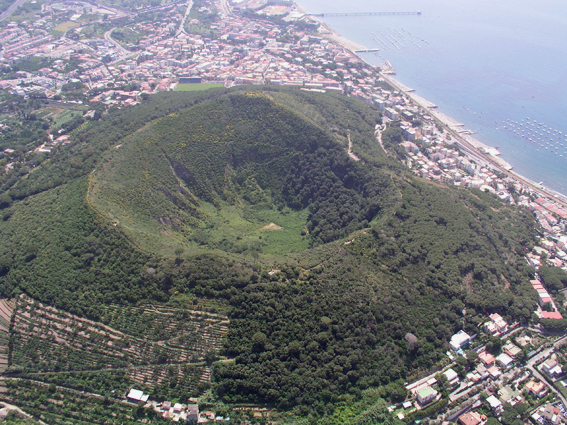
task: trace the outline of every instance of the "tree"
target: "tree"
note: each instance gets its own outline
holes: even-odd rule
[[[486,344],[486,348],[491,354],[495,355],[499,353],[501,349],[502,345],[502,341],[500,338],[496,337],[490,337],[490,341]]]
[[[265,345],[267,341],[267,336],[262,332],[257,332],[253,335],[252,340],[252,342],[255,348],[263,348]]]
[[[551,291],[556,292],[562,290],[567,284],[567,273],[558,267],[552,267],[542,266],[539,271],[539,274],[544,284],[549,287]]]
[[[502,419],[502,423],[505,425],[515,425],[515,421],[518,419],[519,415],[520,415],[518,411],[515,407],[508,403],[504,403],[504,410],[501,417]],[[520,423],[522,423],[521,420]]]
[[[185,249],[181,247],[179,247],[175,249],[175,254],[177,259],[180,259],[182,254],[185,252]]]
[[[477,352],[473,350],[471,350],[467,353],[466,357],[470,366],[474,365],[478,360],[479,357]]]
[[[553,312],[553,306],[551,302],[547,302],[542,306],[542,310],[546,311],[547,312]]]
[[[440,391],[443,392],[449,388],[450,386],[447,376],[444,374],[436,374],[435,377],[438,383]]]
[[[10,206],[12,202],[12,198],[6,193],[0,195],[0,209],[6,208]]]

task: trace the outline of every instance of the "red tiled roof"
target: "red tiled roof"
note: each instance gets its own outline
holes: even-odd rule
[[[542,313],[542,317],[545,319],[563,319],[562,315],[558,312],[551,312],[543,311]]]

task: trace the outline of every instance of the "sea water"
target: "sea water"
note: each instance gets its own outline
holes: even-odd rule
[[[473,136],[487,145],[499,148],[503,158],[511,164],[517,173],[567,195],[567,2],[560,0],[540,0],[536,2],[524,0],[347,0],[299,0],[299,4],[310,13],[353,12],[414,12],[421,11],[421,15],[325,17],[321,18],[343,36],[367,48],[379,48],[379,54],[365,53],[360,55],[374,66],[389,60],[396,72],[395,78],[403,84],[416,90],[417,94],[438,105],[440,111],[462,123],[475,132]]]

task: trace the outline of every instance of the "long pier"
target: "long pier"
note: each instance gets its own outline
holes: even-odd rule
[[[371,12],[349,13],[328,13],[312,14],[309,16],[324,17],[350,16],[372,16],[395,15],[421,15],[421,11],[416,12]]]

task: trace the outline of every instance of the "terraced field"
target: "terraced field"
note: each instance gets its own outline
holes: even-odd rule
[[[0,300],[0,334],[3,350],[0,357],[7,378],[28,379],[119,398],[131,387],[139,388],[159,398],[168,397],[171,388],[181,388],[184,394],[196,394],[209,383],[211,370],[207,363],[221,347],[221,341],[227,331],[228,319],[222,315],[198,311],[192,311],[160,306],[123,307],[107,306],[103,324],[85,319],[37,302],[26,296],[22,295],[12,301]],[[8,354],[9,338],[11,338],[11,352]],[[9,330],[10,319],[13,325],[10,335]]]
[[[0,301],[0,373],[2,373],[6,370],[8,363],[9,332],[9,327],[14,308],[14,303],[2,298]]]

